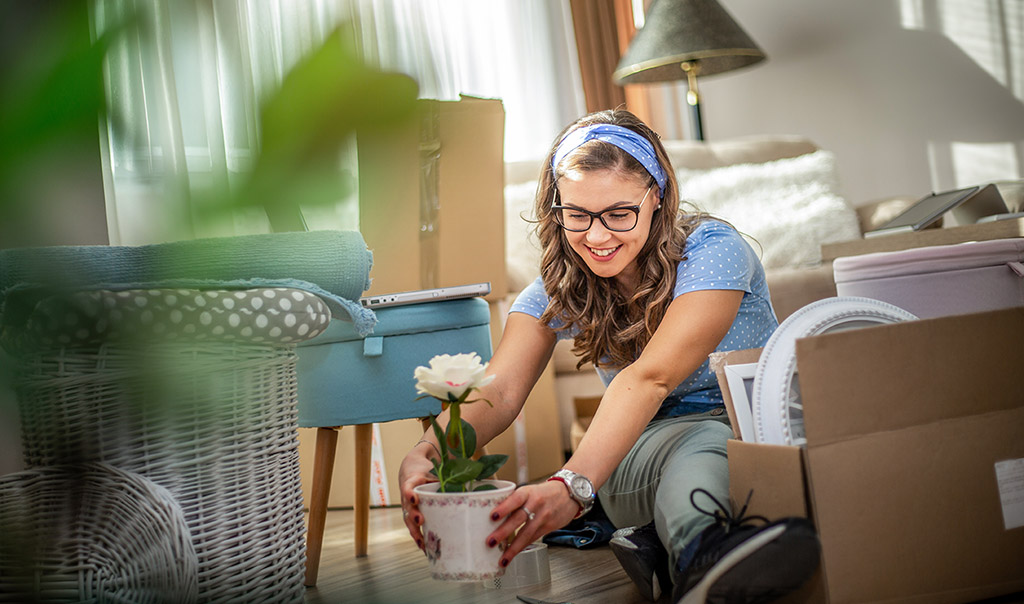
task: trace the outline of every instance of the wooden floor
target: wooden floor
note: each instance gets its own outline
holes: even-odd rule
[[[551,582],[543,585],[513,589],[486,588],[480,583],[437,582],[430,577],[427,559],[415,545],[405,528],[398,508],[375,508],[370,511],[369,554],[362,558],[354,558],[353,529],[353,512],[349,510],[328,511],[320,571],[316,587],[307,588],[306,602],[312,604],[333,604],[339,602],[389,604],[489,604],[520,603],[515,595],[526,595],[552,602],[571,602],[575,604],[649,604],[637,592],[607,546],[584,551],[565,547],[549,547]]]
[[[515,595],[526,595],[553,603],[594,604],[650,604],[636,591],[607,546],[582,551],[565,547],[549,547],[551,581],[545,584],[517,589],[492,589],[477,583],[462,583],[435,581],[429,576],[428,561],[409,536],[402,521],[400,508],[375,508],[370,511],[369,552],[368,557],[354,558],[353,513],[350,509],[328,511],[318,585],[307,589],[305,601],[309,604],[355,603],[364,604],[520,604]],[[985,601],[977,604],[1024,604],[1024,592]]]

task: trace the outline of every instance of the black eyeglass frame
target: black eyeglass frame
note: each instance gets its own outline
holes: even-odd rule
[[[639,214],[641,209],[654,185],[652,184],[647,190],[639,205],[628,205],[611,207],[596,213],[578,207],[561,205],[556,204],[551,206],[554,219],[564,230],[572,232],[586,232],[592,227],[594,218],[598,219],[604,227],[610,231],[617,232],[628,232],[634,229],[639,222]],[[635,220],[632,226],[627,229],[619,229],[611,227],[604,219],[604,214],[623,210],[630,211],[635,214]],[[569,228],[561,220],[561,210],[568,210],[582,213],[588,215],[590,219],[586,228],[578,229]],[[556,187],[555,195],[557,198],[558,192]]]

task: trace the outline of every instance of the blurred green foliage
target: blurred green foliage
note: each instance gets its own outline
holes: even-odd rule
[[[117,35],[146,36],[132,19],[95,40],[91,38],[88,0],[0,0],[0,50],[0,234],[46,227],[29,211],[33,204],[31,180],[43,178],[61,179],[53,157],[84,156],[100,171],[99,120],[108,110],[103,84],[104,60]],[[262,144],[252,168],[237,188],[199,192],[202,202],[195,205],[198,219],[245,207],[262,207],[272,216],[283,216],[285,225],[293,225],[300,206],[336,202],[343,193],[338,176],[338,154],[353,133],[366,137],[398,127],[406,127],[416,119],[417,84],[409,77],[369,68],[359,60],[349,26],[342,26],[287,74],[278,90],[263,101],[260,122]],[[15,408],[8,386],[19,380],[9,358],[0,353],[0,418]],[[102,206],[81,210],[102,213]],[[107,114],[107,118],[117,124],[118,116]]]
[[[350,26],[344,24],[286,75],[281,87],[263,101],[260,117],[261,144],[252,170],[238,187],[192,192],[201,203],[193,204],[198,221],[241,207],[263,207],[272,216],[298,216],[300,207],[334,202],[347,192],[337,173],[338,154],[353,132],[369,137],[378,131],[409,124],[415,118],[417,85],[410,77],[369,68],[359,60]],[[41,172],[32,166],[45,165],[50,155],[74,152],[97,158],[99,118],[108,108],[104,95],[103,68],[105,57],[117,35],[130,35],[145,40],[147,32],[132,20],[92,41],[87,0],[66,0],[23,4],[10,0],[3,0],[0,7],[7,16],[1,34],[11,34],[0,70],[0,224],[17,221],[32,199],[25,179],[38,179]],[[117,125],[118,115],[107,114],[107,118]],[[18,15],[29,16],[22,24]]]
[[[260,119],[262,141],[260,153],[246,183],[231,195],[231,206],[255,206],[265,208],[272,217],[298,214],[297,204],[310,205],[333,203],[339,198],[338,152],[350,135],[371,136],[393,128],[406,127],[416,118],[418,89],[414,80],[401,74],[387,73],[367,67],[359,61],[349,27],[337,29],[321,46],[293,68],[285,77],[281,87],[263,103]]]
[[[4,57],[0,69],[0,222],[14,221],[21,213],[27,178],[37,177],[38,172],[31,168],[33,164],[47,161],[48,156],[68,152],[96,154],[98,119],[106,107],[102,83],[102,67],[110,37],[92,41],[90,37],[86,2],[65,2],[42,3],[47,8],[20,9],[15,2],[5,2],[0,9],[6,17],[2,33],[5,37]]]

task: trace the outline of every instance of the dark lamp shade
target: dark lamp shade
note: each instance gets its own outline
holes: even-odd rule
[[[654,0],[647,13],[644,27],[637,32],[613,74],[614,81],[619,85],[635,83],[671,81],[686,78],[688,74],[680,67],[683,62],[697,61],[699,66],[698,76],[705,76],[732,70],[759,62],[765,58],[765,54],[716,0]]]

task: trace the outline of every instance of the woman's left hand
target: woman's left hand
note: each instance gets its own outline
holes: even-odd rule
[[[570,497],[567,489],[563,483],[556,481],[550,481],[540,484],[520,487],[494,509],[491,516],[493,520],[504,520],[497,529],[488,536],[487,543],[489,547],[495,547],[511,538],[511,542],[505,550],[500,560],[501,567],[505,568],[515,556],[527,546],[549,532],[563,527],[575,517],[580,508],[578,503]]]

